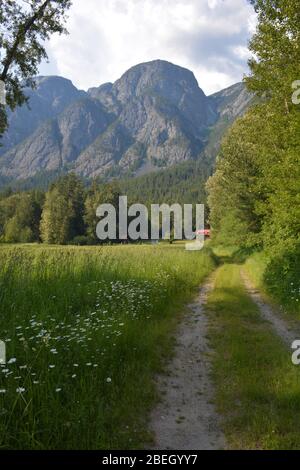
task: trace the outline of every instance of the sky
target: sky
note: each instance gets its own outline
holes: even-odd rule
[[[251,5],[245,0],[73,0],[73,5],[70,10],[67,25],[69,36],[53,35],[46,47],[49,58],[49,64],[43,63],[40,68],[40,75],[59,75],[70,79],[80,89],[86,89],[116,80],[133,65],[157,59],[166,60],[189,69],[194,72],[200,86],[207,95],[220,90],[241,80],[247,71],[247,61],[249,54],[247,47],[248,41],[255,30],[256,18]]]

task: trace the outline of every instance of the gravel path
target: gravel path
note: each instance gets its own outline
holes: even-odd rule
[[[152,414],[151,427],[155,435],[155,442],[154,449],[163,450],[173,449],[188,450],[215,450],[225,448],[225,439],[219,427],[219,418],[212,403],[214,392],[209,376],[210,366],[209,350],[206,337],[207,333],[207,319],[202,310],[209,293],[213,288],[213,278],[211,277],[203,286],[193,304],[189,305],[190,312],[186,315],[179,329],[175,354],[174,358],[167,368],[167,375],[158,377],[158,387],[162,396],[162,401]]]
[[[299,339],[300,335],[299,332],[294,331],[290,326],[273,311],[272,307],[265,302],[262,297],[260,293],[254,286],[252,282],[244,271],[241,272],[243,281],[245,285],[247,292],[255,303],[259,308],[263,317],[272,324],[273,328],[277,334],[290,349],[294,340]]]

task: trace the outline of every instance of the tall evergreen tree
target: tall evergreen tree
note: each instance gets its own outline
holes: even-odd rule
[[[96,236],[96,227],[99,220],[96,216],[97,207],[101,204],[112,204],[117,210],[119,203],[120,189],[118,183],[114,182],[108,183],[104,185],[99,185],[95,179],[92,184],[91,188],[88,192],[85,202],[84,219],[86,226],[86,232],[90,240],[96,243],[98,240]]]
[[[84,234],[84,224],[83,220],[84,204],[84,189],[81,181],[75,174],[70,174],[61,178],[55,183],[51,187],[47,193],[42,215],[41,226],[41,238],[45,243],[64,244],[71,241],[75,237]]]

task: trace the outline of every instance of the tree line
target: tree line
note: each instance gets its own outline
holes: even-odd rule
[[[35,190],[15,192],[9,189],[0,194],[0,241],[10,243],[20,243],[43,242],[51,244],[65,244],[69,243],[80,244],[92,244],[97,242],[95,230],[97,221],[96,216],[96,210],[99,204],[104,203],[116,204],[120,193],[120,189],[117,183],[109,183],[104,186],[95,182],[87,189],[80,178],[73,173],[61,177],[49,187],[48,191]]]
[[[0,192],[0,242],[13,243],[21,243],[42,242],[50,244],[72,244],[83,245],[100,243],[96,236],[96,227],[99,220],[96,215],[98,205],[108,203],[118,208],[119,196],[127,195],[129,205],[136,203],[144,204],[150,212],[151,204],[172,204],[205,203],[205,183],[211,170],[209,164],[204,161],[197,161],[184,163],[171,168],[140,177],[106,182],[98,178],[89,183],[72,173],[58,177],[46,190],[37,189],[23,190],[15,190],[8,188]]]

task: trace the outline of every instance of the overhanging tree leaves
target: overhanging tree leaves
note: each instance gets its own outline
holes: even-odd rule
[[[250,90],[261,95],[265,95],[275,100],[279,109],[279,113],[282,109],[286,112],[290,112],[291,106],[292,83],[299,78],[300,50],[300,0],[250,0],[258,15],[258,25],[256,33],[250,41],[250,50],[254,55],[249,64],[251,70],[251,74],[246,80],[247,85]]]
[[[53,33],[66,33],[65,24],[66,17],[65,15],[71,4],[71,0],[0,0],[0,40],[1,62],[0,80],[5,83],[7,106],[13,110],[16,106],[20,106],[26,102],[26,97],[23,90],[25,86],[34,86],[34,77],[38,72],[38,67],[41,61],[47,58],[47,54],[45,48],[45,41],[48,40]],[[0,137],[8,126],[6,108],[0,105]]]

